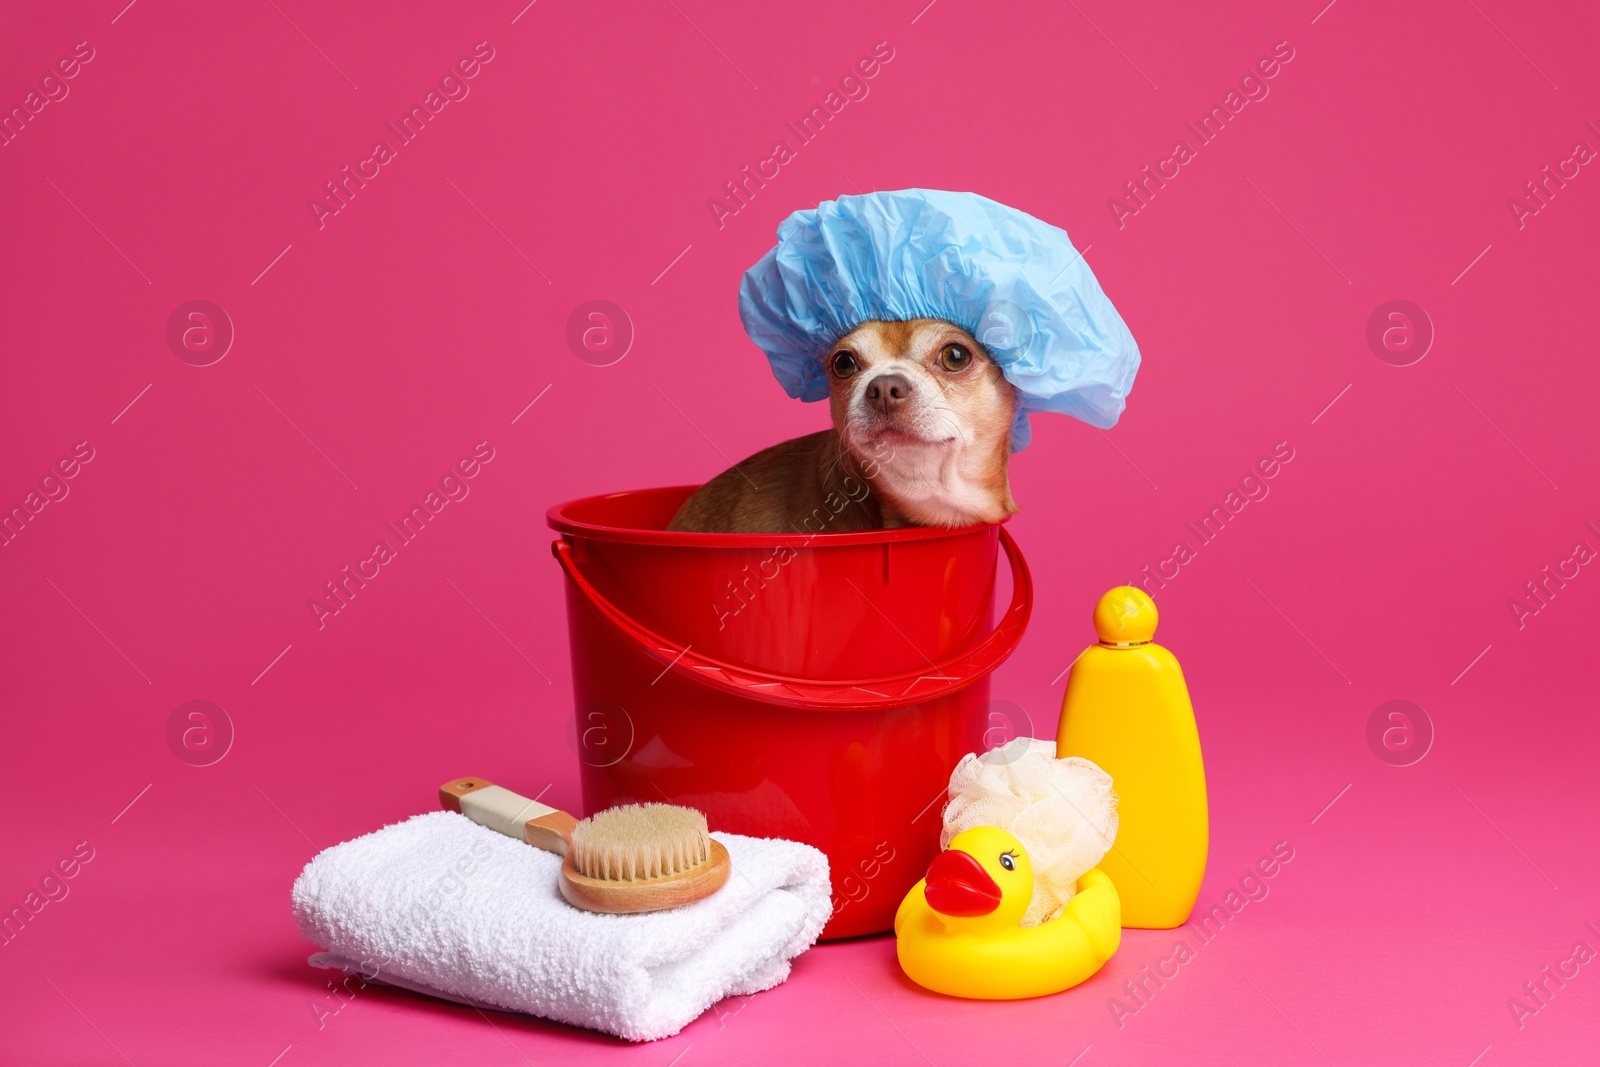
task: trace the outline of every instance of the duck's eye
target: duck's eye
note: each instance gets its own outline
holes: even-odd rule
[[[1015,861],[1013,857],[1010,853],[1005,853],[1000,855],[999,860],[1000,865],[1007,871],[1015,871]]]
[[[972,357],[970,351],[960,344],[948,344],[940,351],[940,364],[946,371],[955,372],[963,370],[971,363]]]
[[[857,359],[849,349],[842,349],[834,354],[831,360],[831,365],[834,375],[841,380],[850,378],[858,371]]]

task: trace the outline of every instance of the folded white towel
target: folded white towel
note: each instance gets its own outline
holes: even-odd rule
[[[699,902],[663,912],[629,916],[590,914],[565,903],[557,888],[560,858],[485,828],[451,811],[421,815],[322,851],[309,863],[293,885],[293,913],[305,937],[330,951],[311,956],[311,963],[467,1004],[531,1014],[644,1042],[671,1036],[724,997],[760,992],[786,980],[792,959],[813,944],[832,911],[826,856],[814,848],[793,842],[715,833],[731,855],[732,873],[722,890]]]

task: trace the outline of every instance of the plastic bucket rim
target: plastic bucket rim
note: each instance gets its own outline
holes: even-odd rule
[[[569,500],[549,508],[546,513],[547,525],[565,537],[624,543],[685,547],[722,548],[757,548],[777,545],[819,547],[883,544],[964,536],[993,529],[1009,521],[1009,517],[998,523],[953,527],[911,526],[877,530],[826,533],[709,533],[612,526],[575,519],[566,514],[569,509],[619,497],[650,493],[685,492],[686,497],[701,487],[690,485],[658,487],[601,494]]]

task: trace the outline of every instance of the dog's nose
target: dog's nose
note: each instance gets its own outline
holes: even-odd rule
[[[884,415],[888,415],[912,396],[913,386],[909,379],[899,373],[886,373],[875,378],[866,386],[865,397],[867,403]]]

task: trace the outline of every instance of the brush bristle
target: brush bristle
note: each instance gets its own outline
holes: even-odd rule
[[[632,881],[681,874],[711,860],[711,846],[705,814],[693,809],[669,804],[653,803],[625,805],[602,811],[578,822],[571,835],[573,865],[585,877],[610,881]]]

